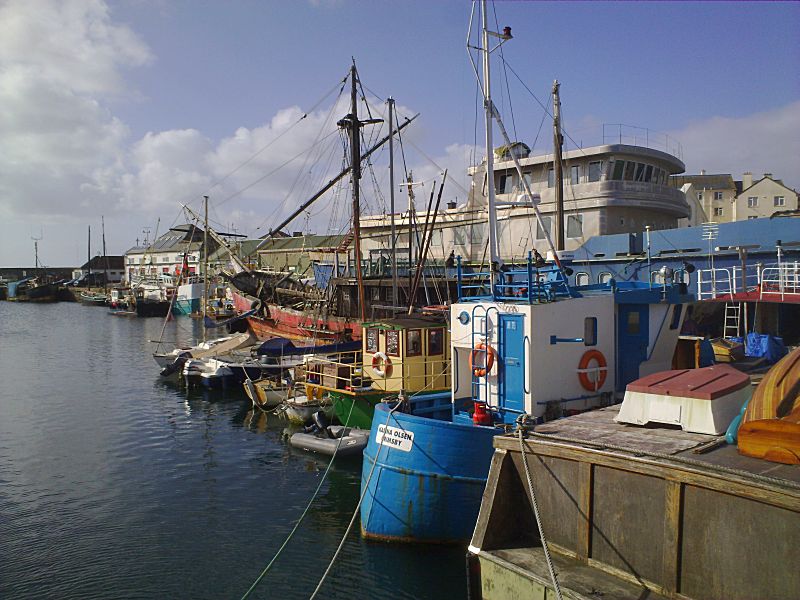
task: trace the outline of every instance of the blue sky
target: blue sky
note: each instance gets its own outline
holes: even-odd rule
[[[323,155],[336,145],[313,144],[332,109],[335,95],[327,97],[306,121],[277,142],[271,142],[314,105],[345,75],[353,56],[377,110],[388,95],[394,95],[403,114],[422,113],[407,135],[406,161],[422,179],[436,176],[439,167],[449,167],[465,188],[466,157],[476,138],[475,82],[465,48],[470,2],[244,1],[89,0],[0,2],[0,20],[7,35],[0,36],[0,267],[32,263],[32,236],[39,236],[42,260],[56,267],[85,261],[87,224],[97,231],[103,213],[110,253],[123,253],[147,227],[163,229],[181,220],[179,201],[198,207],[201,194],[210,194],[214,222],[250,234],[260,234],[311,193],[336,165]],[[682,143],[687,172],[771,173],[800,188],[800,3],[681,3],[499,2],[491,6],[500,27],[510,25],[515,38],[504,46],[502,56],[528,89],[496,61],[495,99],[515,137],[532,145],[544,114],[531,92],[545,102],[554,78],[560,79],[565,129],[577,144],[597,141],[601,123],[625,123],[667,133]],[[298,228],[323,232],[343,226],[341,200],[329,199]],[[309,147],[317,147],[316,163],[298,160],[272,174],[282,162]],[[548,151],[550,134],[546,123],[535,147]],[[380,213],[385,199],[376,198],[367,206]],[[463,191],[455,184],[445,192],[463,199]],[[385,167],[375,175],[385,194]],[[240,169],[261,147],[274,144]]]

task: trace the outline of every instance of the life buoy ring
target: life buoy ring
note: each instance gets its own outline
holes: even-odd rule
[[[493,367],[496,355],[494,348],[490,345],[483,343],[478,343],[475,347],[470,355],[469,362],[470,368],[476,378],[484,377]],[[476,366],[477,361],[480,354],[486,354],[485,364],[483,366],[479,365]]]
[[[578,367],[578,376],[582,387],[588,391],[594,392],[603,387],[607,377],[607,362],[603,354],[598,350],[589,350],[582,355]],[[597,380],[592,380],[589,376],[589,372],[597,372]],[[589,369],[589,364],[593,361],[597,361],[597,367]]]
[[[372,369],[377,376],[383,378],[387,378],[391,376],[393,367],[391,361],[385,353],[381,352],[378,352],[373,355],[372,362]]]

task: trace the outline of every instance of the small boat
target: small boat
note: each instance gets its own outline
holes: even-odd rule
[[[161,367],[166,367],[172,364],[180,357],[203,358],[209,356],[218,356],[255,344],[255,338],[247,333],[227,336],[205,341],[194,346],[176,348],[169,352],[164,353],[160,352],[153,353],[153,357],[156,363]]]
[[[301,425],[305,425],[311,421],[315,413],[322,411],[328,419],[334,418],[334,407],[329,397],[316,397],[305,393],[303,384],[295,384],[294,388],[290,392],[290,397],[286,398],[278,408],[276,412],[288,419],[290,423]]]
[[[289,442],[292,447],[329,456],[360,456],[367,444],[369,437],[369,430],[334,425],[328,427],[322,432],[297,432],[291,436]]]
[[[738,434],[738,450],[740,454],[779,463],[796,465],[800,464],[800,347],[788,354],[772,367],[760,382],[746,408]]]
[[[274,409],[278,406],[286,399],[291,388],[291,385],[285,383],[276,378],[271,378],[267,377],[253,381],[248,378],[244,382],[244,386],[245,392],[252,402],[254,407],[264,410]]]
[[[108,303],[108,297],[106,293],[102,292],[85,291],[79,294],[79,299],[81,304],[89,306],[106,306]]]

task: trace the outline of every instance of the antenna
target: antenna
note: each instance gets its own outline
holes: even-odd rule
[[[142,231],[145,235],[143,245],[147,247],[149,240],[149,234],[152,228],[148,227],[144,227]]]

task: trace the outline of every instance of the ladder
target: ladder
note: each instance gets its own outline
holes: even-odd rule
[[[741,329],[741,303],[726,303],[725,308],[724,331],[723,330],[724,337],[738,337]]]

